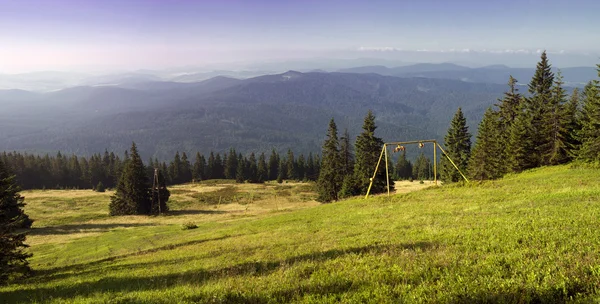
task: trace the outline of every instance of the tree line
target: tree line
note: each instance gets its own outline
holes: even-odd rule
[[[281,155],[273,149],[268,158],[263,152],[257,158],[255,152],[246,157],[232,148],[226,153],[222,154],[211,152],[207,157],[197,152],[192,163],[185,152],[181,153],[177,152],[170,163],[161,162],[157,159],[149,159],[144,167],[148,176],[153,176],[154,168],[158,168],[163,174],[167,185],[179,184],[210,179],[234,179],[240,182],[248,182],[257,183],[274,180],[281,182],[285,180],[302,180],[313,181],[318,178],[320,167],[320,157],[311,153],[306,157],[302,154],[296,157],[290,149],[285,155]],[[34,154],[15,152],[3,152],[0,156],[0,160],[15,174],[18,185],[23,189],[97,189],[101,191],[105,188],[115,188],[126,164],[131,159],[130,152],[126,151],[122,157],[106,150],[103,154],[95,154],[88,158],[74,155],[66,156],[58,152],[56,156]]]
[[[457,165],[472,178],[478,180],[497,179],[508,173],[515,173],[536,167],[562,164],[574,161],[600,163],[600,83],[598,79],[589,81],[581,91],[576,88],[568,95],[560,71],[553,73],[545,51],[536,66],[536,71],[528,85],[526,94],[520,94],[517,80],[510,75],[508,83],[509,88],[493,107],[488,108],[480,123],[474,146],[471,150],[471,135],[468,130],[464,116],[460,108],[455,114],[445,139],[448,154]],[[462,179],[446,158],[442,158],[441,178],[447,182],[455,182]],[[598,76],[600,79],[600,65],[598,65]]]

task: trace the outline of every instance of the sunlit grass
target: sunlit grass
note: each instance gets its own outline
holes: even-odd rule
[[[600,197],[599,170],[558,167],[538,169],[492,182],[462,186],[430,187],[420,191],[368,199],[357,198],[329,204],[319,205],[302,197],[309,190],[302,184],[240,185],[235,193],[252,194],[258,199],[249,204],[247,195],[235,203],[194,205],[194,193],[175,191],[194,189],[194,184],[174,188],[174,210],[226,211],[222,213],[187,214],[183,213],[162,217],[109,217],[75,221],[70,216],[61,221],[60,210],[47,207],[47,213],[38,213],[44,200],[30,202],[32,216],[45,224],[29,238],[64,237],[58,242],[39,241],[30,248],[34,255],[31,261],[37,273],[31,279],[0,289],[0,299],[9,302],[69,302],[202,303],[243,302],[264,303],[291,302],[454,303],[492,302],[518,303],[535,302],[539,303],[575,301],[586,303],[600,301]],[[103,210],[90,196],[99,195],[106,209],[107,196],[91,193],[85,197],[91,207],[85,211]],[[180,225],[192,220],[198,225],[197,229],[183,230]]]

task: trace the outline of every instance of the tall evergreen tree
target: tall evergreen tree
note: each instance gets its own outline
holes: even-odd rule
[[[216,159],[213,151],[211,151],[209,157],[207,161],[207,166],[206,170],[205,179],[215,179],[217,175],[216,170],[218,169],[216,163]]]
[[[402,152],[399,156],[397,161],[395,165],[395,174],[397,179],[405,180],[411,178],[412,174],[412,166],[411,162],[407,160],[406,155],[406,151],[402,151]]]
[[[180,170],[182,169],[181,158],[181,157],[178,151],[177,151],[172,162],[170,163],[169,168],[169,172],[170,180],[175,184],[181,184],[183,181]]]
[[[254,152],[252,152],[249,157],[247,161],[247,178],[249,182],[254,183],[258,182],[257,172],[258,170],[257,165],[257,161]]]
[[[268,163],[268,180],[276,180],[278,176],[279,156],[275,149],[272,149],[271,155],[270,155]]]
[[[319,177],[317,183],[318,200],[322,202],[330,202],[338,199],[338,193],[341,189],[343,178],[341,174],[341,164],[339,154],[339,145],[337,133],[337,127],[333,118],[330,121],[326,139],[323,144],[322,153],[323,157],[322,160],[322,164]]]
[[[215,157],[214,162],[213,174],[214,174],[213,178],[220,179],[221,179],[225,178],[224,165],[224,161],[221,156],[218,152]]]
[[[205,179],[206,162],[204,156],[198,152],[196,154],[194,163],[193,168],[193,179],[196,181],[200,181]]]
[[[235,168],[236,166],[236,171],[235,178],[237,183],[244,183],[248,178],[246,172],[247,174],[246,166],[246,162],[241,153],[237,156]]]
[[[226,156],[225,173],[225,178],[230,179],[236,179],[237,175],[238,167],[238,156],[234,148],[231,148],[227,157]],[[243,163],[239,165],[243,166]]]
[[[509,85],[509,90],[504,93],[504,97],[500,99],[498,104],[495,105],[498,107],[498,135],[503,147],[502,152],[499,158],[504,159],[508,159],[510,152],[508,146],[510,131],[513,123],[519,114],[520,109],[522,109],[522,104],[524,99],[519,92],[517,85],[518,80],[509,75],[508,87]],[[510,171],[508,166],[508,162],[502,162],[500,170],[504,174]]]
[[[357,137],[355,147],[355,155],[354,178],[356,182],[357,193],[362,194],[366,194],[372,177],[381,153],[383,142],[381,138],[375,136],[375,131],[377,127],[375,124],[375,116],[371,110],[369,110],[364,120],[361,134]],[[387,183],[386,178],[385,163],[382,162],[383,165],[379,166],[378,170],[372,185],[371,192],[373,194],[385,192]],[[393,181],[390,179],[390,191],[393,191]]]
[[[431,179],[432,175],[432,167],[431,160],[425,156],[423,152],[422,151],[415,161],[415,163],[412,169],[413,169],[413,178],[417,179],[422,181],[425,180]]]
[[[30,271],[27,259],[32,255],[24,252],[24,248],[28,247],[24,242],[27,235],[17,232],[18,229],[31,226],[31,221],[23,211],[23,207],[25,206],[24,199],[19,193],[20,189],[16,184],[14,177],[8,170],[8,169],[0,159],[0,285],[5,284],[11,277],[25,274]]]
[[[288,149],[286,161],[286,171],[287,169],[286,175],[287,179],[289,179],[293,180],[298,179],[294,154],[291,150],[292,149]]]
[[[583,103],[581,115],[581,130],[579,133],[579,140],[582,142],[578,153],[578,159],[587,162],[596,162],[600,161],[600,81],[596,80],[592,80],[585,86],[584,91]],[[600,64],[597,70],[600,78]]]
[[[484,115],[479,127],[475,145],[473,149],[469,163],[468,172],[471,177],[475,179],[482,180],[493,179],[501,177],[503,173],[503,164],[504,160],[502,156],[503,152],[502,138],[499,136],[498,131],[500,122],[498,113],[493,112],[491,108],[488,108]]]
[[[109,214],[113,216],[116,215],[124,215],[147,214],[151,212],[150,208],[151,202],[150,189],[143,163],[138,153],[136,144],[132,143],[130,158],[124,168],[116,189],[115,195],[111,197],[111,201],[109,205]]]
[[[265,152],[261,153],[258,160],[257,169],[257,182],[262,183],[268,179],[268,175],[266,159]]]
[[[541,165],[548,164],[543,156],[549,153],[552,149],[552,131],[551,122],[548,120],[550,116],[548,113],[552,111],[552,88],[554,81],[554,75],[551,70],[551,66],[544,51],[541,55],[540,63],[538,62],[535,73],[529,85],[529,90],[530,96],[526,100],[526,105],[525,112],[528,116],[529,123],[528,132],[531,139],[530,145],[523,148],[532,155],[533,167],[537,167]]]
[[[567,114],[566,98],[567,96],[566,92],[562,86],[564,84],[560,71],[558,71],[556,76],[554,79],[554,84],[552,88],[552,94],[548,104],[548,109],[545,113],[544,120],[549,138],[548,139],[548,147],[542,151],[542,164],[547,165],[555,165],[564,163],[568,161],[568,147],[567,138],[570,131],[566,129],[568,121],[566,116]]]
[[[445,139],[446,152],[459,169],[464,173],[467,169],[470,156],[471,144],[471,134],[469,133],[467,124],[461,108],[459,107],[452,120]],[[447,182],[457,182],[463,179],[460,174],[446,157],[442,157],[441,162],[441,171],[440,173],[442,181]]]
[[[300,180],[306,180],[305,174],[306,168],[306,162],[305,158],[303,154],[300,154],[300,155],[297,160],[296,165],[297,179]]]
[[[572,93],[568,103],[565,107],[565,113],[564,118],[566,122],[565,128],[567,132],[566,140],[567,144],[567,156],[569,161],[573,160],[576,156],[581,144],[578,135],[581,131],[580,116],[580,96],[579,89],[575,88]]]
[[[278,183],[282,183],[284,181],[283,180],[287,179],[287,162],[285,158],[280,158],[279,161],[277,178],[276,179]]]
[[[529,132],[529,128],[531,125],[531,120],[532,116],[525,111],[525,104],[523,104],[518,114],[509,131],[508,147],[507,148],[509,152],[507,158],[508,168],[510,172],[520,172],[524,170],[536,167],[538,163],[537,155],[534,155],[535,151],[531,149],[535,147],[533,138]]]
[[[192,181],[192,170],[191,165],[186,153],[184,151],[182,154],[179,172],[180,172],[180,182],[183,183],[187,183]]]

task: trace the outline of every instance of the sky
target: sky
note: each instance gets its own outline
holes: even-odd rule
[[[418,51],[436,53],[477,53],[515,54],[545,49],[556,54],[580,54],[597,59],[600,53],[600,1],[594,0],[476,0],[395,0],[391,1],[319,0],[288,1],[284,0],[249,0],[243,1],[221,0],[162,0],[0,0],[0,73],[55,69],[67,70],[137,68],[164,68],[173,66],[278,60],[319,57],[346,58],[370,56]]]

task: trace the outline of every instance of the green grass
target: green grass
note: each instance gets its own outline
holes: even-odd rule
[[[486,302],[525,303],[572,302],[600,302],[600,170],[561,166],[534,170],[498,181],[464,186],[446,186],[396,195],[391,198],[380,196],[365,200],[359,198],[307,208],[292,208],[293,204],[301,204],[300,195],[307,190],[305,184],[290,188],[268,185],[257,187],[246,185],[236,190],[253,192],[288,191],[293,197],[276,196],[289,207],[241,216],[214,213],[198,215],[194,221],[198,229],[182,230],[181,224],[189,222],[186,214],[154,218],[130,217],[59,222],[58,215],[52,215],[36,233],[47,233],[43,241],[38,234],[33,236],[31,264],[37,273],[34,277],[0,289],[0,302],[45,303],[75,302],[80,303],[217,303],[232,302],[273,303],[280,302],[463,303]],[[33,218],[61,205],[41,209],[42,202],[34,202],[30,208]],[[81,213],[97,209],[82,206]],[[184,208],[195,207],[193,201]],[[215,206],[206,204],[207,211]],[[264,204],[273,207],[266,198]]]

